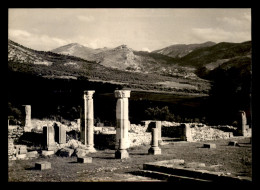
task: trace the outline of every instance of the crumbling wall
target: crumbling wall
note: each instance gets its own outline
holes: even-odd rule
[[[151,143],[151,132],[146,132],[148,126],[145,126],[132,124],[130,126],[129,135],[130,147],[138,146],[142,145],[146,145]]]
[[[233,136],[233,131],[234,133],[237,129],[234,127],[226,125],[224,126],[208,126],[204,124],[200,123],[184,123],[189,126],[191,130],[191,136],[193,141],[203,141],[210,140],[225,139],[232,138]],[[181,123],[171,122],[164,122],[166,121],[162,122],[162,136],[173,137],[180,137],[183,133],[184,128],[182,126],[181,128]]]

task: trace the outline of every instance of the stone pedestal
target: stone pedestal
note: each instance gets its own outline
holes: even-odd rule
[[[64,126],[58,126],[55,122],[54,126],[55,136],[55,142],[59,143],[60,144],[65,144],[66,142],[66,131]]]
[[[124,142],[124,139],[120,139],[119,142],[119,147],[116,151],[115,154],[115,158],[120,159],[128,158],[129,156],[129,154],[126,147],[126,142]]]
[[[44,126],[43,129],[43,139],[44,137],[43,141],[44,140],[43,144],[45,149],[48,150],[55,150],[56,147],[54,133],[54,127],[52,126]]]
[[[124,147],[129,148],[130,144],[128,135],[128,131],[130,127],[130,124],[128,114],[128,99],[130,96],[130,90],[117,90],[113,93],[115,93],[115,97],[118,98],[116,106],[116,138],[115,149],[118,149],[120,145],[119,144],[120,139],[124,139],[120,142],[124,142],[125,143]]]
[[[31,121],[31,106],[29,105],[24,105],[25,107],[25,115],[24,130],[26,132],[31,132],[32,128]]]
[[[158,145],[159,144],[158,139],[158,129],[156,128],[152,128],[152,137],[151,146],[149,150],[148,149],[148,154],[154,155],[158,155],[161,154],[161,150]]]
[[[94,147],[94,112],[93,99],[92,97],[95,92],[94,90],[90,90],[88,91],[84,91],[84,113],[83,117],[81,116],[83,119],[83,121],[81,125],[81,140],[84,145],[85,143],[86,148],[91,152],[96,152],[95,148]]]

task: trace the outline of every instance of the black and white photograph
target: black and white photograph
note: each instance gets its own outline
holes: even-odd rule
[[[8,69],[7,74],[8,114],[8,182],[169,182],[177,184],[208,184],[212,183],[229,184],[252,184],[252,94],[252,8],[8,8]]]

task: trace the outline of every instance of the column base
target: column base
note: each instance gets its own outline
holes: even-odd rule
[[[115,153],[115,157],[116,159],[120,159],[129,158],[129,152],[128,154],[127,150],[123,149],[123,150],[118,149]]]
[[[161,153],[161,149],[158,147],[152,147],[148,150],[148,154],[151,155],[160,155]]]

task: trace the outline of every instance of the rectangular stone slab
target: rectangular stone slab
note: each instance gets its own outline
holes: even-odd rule
[[[216,144],[210,143],[206,144],[204,144],[203,147],[206,148],[216,148]]]
[[[78,157],[77,160],[78,163],[92,163],[92,157],[88,157],[84,156],[86,157]]]
[[[42,161],[43,162],[39,162],[35,163],[35,168],[41,170],[51,169],[51,163],[50,162]]]

